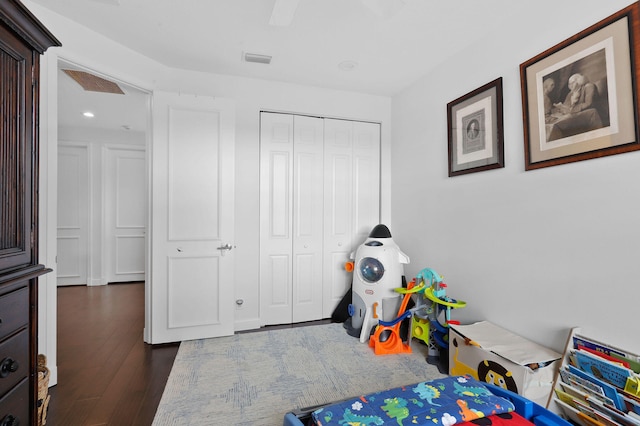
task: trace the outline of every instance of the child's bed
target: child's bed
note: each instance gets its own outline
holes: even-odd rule
[[[530,426],[531,423],[542,426],[572,426],[567,421],[527,399],[507,390],[481,382],[466,376],[452,376],[431,381],[419,383],[352,398],[332,404],[301,409],[286,414],[284,418],[284,426],[303,426],[356,425],[361,426],[393,424],[398,425],[414,425],[447,426],[469,422],[479,426]]]

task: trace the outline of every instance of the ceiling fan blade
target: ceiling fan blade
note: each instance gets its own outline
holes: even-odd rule
[[[285,27],[290,25],[294,17],[297,8],[300,0],[275,0],[269,24],[275,26],[281,26]]]

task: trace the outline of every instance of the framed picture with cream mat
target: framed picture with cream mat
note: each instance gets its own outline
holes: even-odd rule
[[[449,177],[492,169],[504,167],[503,121],[502,98],[502,77],[495,80],[476,89],[447,104],[448,136]]]
[[[618,12],[525,62],[520,65],[524,131],[525,171],[632,151],[640,149],[638,134],[638,98],[637,71],[638,49],[640,45],[639,14],[640,7],[637,2]]]

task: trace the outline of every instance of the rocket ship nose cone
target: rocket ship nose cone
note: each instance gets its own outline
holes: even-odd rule
[[[369,235],[369,238],[391,238],[391,234],[389,230],[386,225],[382,224],[379,224],[374,227]]]

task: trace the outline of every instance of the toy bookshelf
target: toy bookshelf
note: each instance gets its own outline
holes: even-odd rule
[[[551,394],[547,405],[548,409],[581,426],[640,426],[640,356],[581,334],[580,328],[573,328],[568,338],[560,368],[554,383],[554,390]]]

